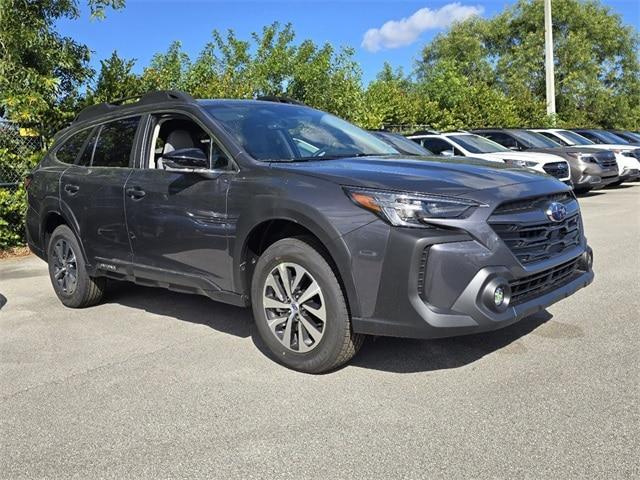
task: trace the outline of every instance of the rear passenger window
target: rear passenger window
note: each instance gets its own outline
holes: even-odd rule
[[[55,154],[56,158],[61,162],[68,164],[73,164],[81,150],[83,145],[93,129],[89,128],[81,131],[75,134],[64,142],[62,146],[58,148]]]
[[[141,117],[137,116],[108,123],[101,128],[95,148],[92,165],[104,167],[129,167],[133,144],[136,131]]]
[[[442,152],[446,151],[450,151],[453,153],[454,149],[453,145],[446,141],[439,138],[429,137],[421,139],[422,143],[422,146],[428,149],[432,152],[437,155],[442,155]]]

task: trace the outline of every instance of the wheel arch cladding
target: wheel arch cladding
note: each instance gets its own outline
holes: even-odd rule
[[[353,277],[350,272],[350,254],[341,237],[331,240],[322,228],[309,219],[301,222],[299,218],[294,219],[290,217],[280,216],[261,221],[252,226],[245,237],[243,242],[238,242],[234,256],[234,271],[239,292],[246,293],[250,291],[253,266],[262,252],[275,242],[284,238],[305,237],[310,240],[310,244],[318,250],[325,258],[334,272],[344,293],[350,313],[355,316],[359,315],[359,305]]]

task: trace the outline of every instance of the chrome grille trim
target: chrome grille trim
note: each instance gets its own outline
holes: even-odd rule
[[[555,178],[564,179],[569,176],[569,168],[567,162],[554,162],[543,165],[543,170],[550,175],[554,176]]]
[[[563,192],[560,193],[548,195],[517,200],[503,203],[496,208],[493,213],[496,214],[513,213],[511,212],[526,211],[541,208],[547,203],[555,201],[567,204],[576,199],[572,192]]]
[[[490,221],[490,225],[510,250],[523,265],[549,259],[561,254],[569,249],[579,245],[581,241],[580,218],[579,212],[575,212],[560,222],[545,221],[525,222],[510,222]]]

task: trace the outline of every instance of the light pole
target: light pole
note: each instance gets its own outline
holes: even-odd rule
[[[544,0],[544,13],[545,35],[545,64],[546,86],[546,93],[547,115],[554,116],[556,112],[555,101],[554,68],[553,45],[552,19],[551,8],[551,0]]]

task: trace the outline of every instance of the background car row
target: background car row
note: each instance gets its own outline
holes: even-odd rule
[[[582,129],[569,130],[563,129],[514,129],[493,128],[454,132],[418,131],[406,137],[424,148],[424,154],[452,157],[457,156],[472,157],[532,169],[549,174],[568,184],[578,193],[640,179],[640,134],[635,132]],[[416,154],[402,144],[404,137],[388,132],[375,132],[404,153]]]

